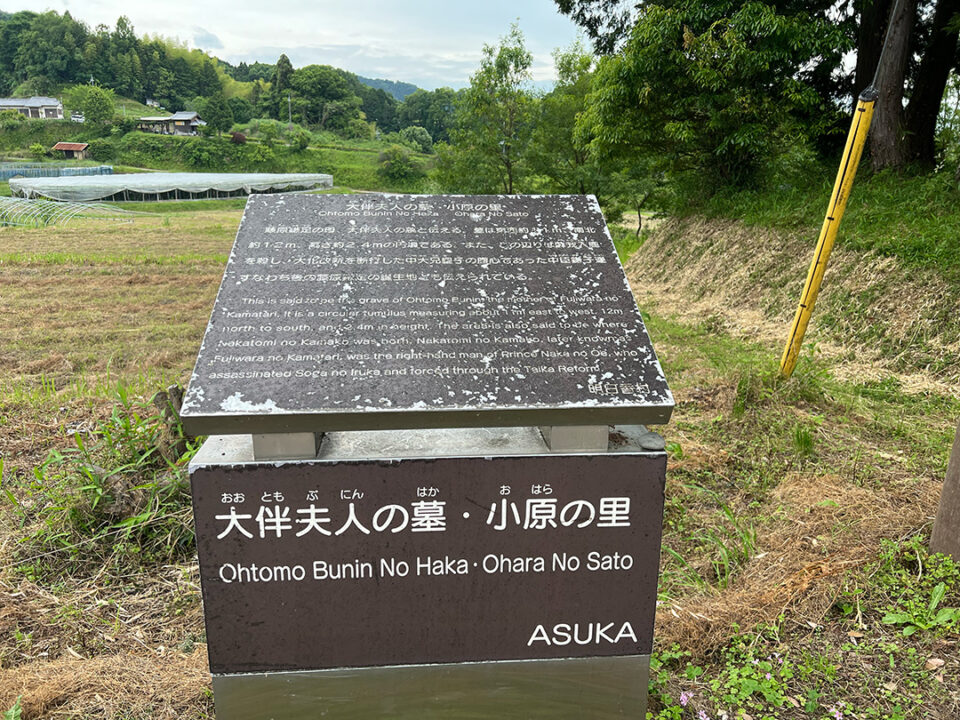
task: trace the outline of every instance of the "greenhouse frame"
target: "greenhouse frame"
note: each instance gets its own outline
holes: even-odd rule
[[[144,173],[102,176],[37,178],[11,178],[10,183],[11,194],[16,197],[78,202],[109,201],[165,201],[239,197],[257,193],[270,193],[313,190],[333,187],[332,175],[299,173],[281,174],[247,173]]]

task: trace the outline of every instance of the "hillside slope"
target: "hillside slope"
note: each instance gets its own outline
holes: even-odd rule
[[[779,359],[813,253],[816,237],[806,231],[772,230],[732,220],[695,217],[661,223],[648,237],[626,266],[641,306],[689,321],[705,323],[770,346]],[[834,249],[806,340],[831,360],[838,376],[878,379],[895,372],[905,388],[937,386],[940,390],[955,391],[960,377],[960,299],[953,285],[936,268],[908,266],[898,258],[839,245]]]

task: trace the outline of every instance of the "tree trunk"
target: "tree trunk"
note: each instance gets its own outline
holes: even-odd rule
[[[960,561],[960,425],[958,425],[939,504],[938,512],[933,529],[929,547],[932,551],[950,555],[956,560]]]
[[[879,94],[872,125],[870,148],[873,169],[900,168],[905,164],[907,156],[903,133],[903,102],[905,73],[909,56],[910,37],[915,20],[917,0],[903,0],[899,7],[894,5],[895,15],[891,15],[887,42],[886,55],[882,56],[877,90]]]
[[[937,119],[949,74],[957,61],[958,28],[947,30],[949,23],[960,10],[960,0],[939,0],[932,22],[930,39],[923,55],[906,113],[907,149],[908,159],[930,165],[935,161],[935,140]]]
[[[513,194],[513,163],[509,153],[510,153],[510,145],[505,145],[502,150],[503,156],[503,162],[505,173],[504,182],[505,194]]]
[[[892,0],[862,0],[858,3],[860,14],[857,42],[857,58],[854,85],[854,98],[853,102],[855,107],[859,93],[866,89],[873,79],[880,57],[887,20],[891,12]]]

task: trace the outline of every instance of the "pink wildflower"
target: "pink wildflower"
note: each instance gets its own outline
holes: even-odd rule
[[[693,693],[688,691],[683,691],[680,696],[680,703],[682,707],[686,707],[690,700],[693,696]]]

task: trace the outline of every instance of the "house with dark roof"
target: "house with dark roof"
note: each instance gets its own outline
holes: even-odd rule
[[[62,142],[57,142],[51,150],[63,152],[66,159],[87,159],[87,155],[88,143]]]
[[[0,98],[0,111],[11,110],[19,112],[28,118],[39,119],[64,119],[62,103],[58,99],[44,96],[34,96],[29,98]]]
[[[206,125],[197,112],[191,111],[180,111],[168,117],[141,117],[138,122],[138,129],[142,131],[173,135],[197,135],[200,127]]]

